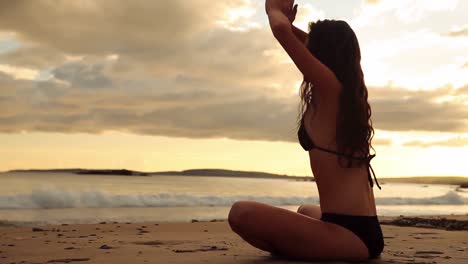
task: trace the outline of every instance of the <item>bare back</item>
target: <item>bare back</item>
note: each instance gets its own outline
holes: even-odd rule
[[[316,181],[320,197],[320,205],[322,212],[338,213],[356,215],[376,215],[376,210],[373,190],[369,184],[367,176],[367,167],[344,168],[339,165],[337,155],[314,149],[308,150],[312,173]],[[308,109],[304,116],[304,124],[308,135],[316,144],[329,149],[337,150],[335,138],[336,121],[338,101],[333,103],[317,103],[317,108],[313,116],[313,109]]]

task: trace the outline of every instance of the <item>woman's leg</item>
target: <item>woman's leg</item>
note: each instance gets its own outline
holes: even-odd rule
[[[306,204],[305,205],[301,205],[297,210],[297,213],[309,216],[316,219],[320,219],[321,217],[321,210],[320,206],[316,205]]]
[[[229,214],[229,223],[233,231],[238,234],[249,243],[255,247],[294,259],[309,260],[338,260],[359,261],[366,260],[369,256],[367,248],[360,238],[356,236],[353,232],[339,225],[322,221],[285,209],[253,201],[239,201],[234,203]]]

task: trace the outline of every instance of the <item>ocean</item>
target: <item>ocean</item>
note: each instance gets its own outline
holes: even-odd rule
[[[231,205],[238,200],[253,200],[296,211],[299,205],[304,203],[319,204],[318,193],[314,182],[283,179],[271,179],[185,176],[120,176],[98,175],[80,175],[69,173],[0,173],[0,223],[34,224],[95,223],[104,221],[133,222],[155,221],[162,222],[188,222],[194,219],[201,220],[226,219]],[[391,216],[468,214],[468,192],[457,189],[457,185],[393,183],[382,184],[382,190],[374,189],[378,216]]]

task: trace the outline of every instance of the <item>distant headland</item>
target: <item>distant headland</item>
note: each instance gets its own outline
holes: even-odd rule
[[[69,173],[85,175],[101,175],[134,176],[175,176],[195,176],[218,177],[233,177],[252,178],[275,179],[288,179],[300,181],[314,181],[314,176],[296,176],[281,174],[277,174],[254,171],[243,171],[220,169],[193,169],[178,171],[145,172],[123,169],[93,169],[71,168],[69,169],[37,169],[15,170],[6,171],[12,173]],[[390,183],[405,183],[428,184],[447,184],[458,185],[462,188],[468,188],[468,177],[458,176],[419,176],[415,177],[382,177],[378,179],[381,184]]]
[[[283,175],[270,173],[253,171],[242,171],[219,169],[194,169],[179,171],[144,172],[124,169],[85,169],[73,168],[71,169],[38,169],[16,170],[10,170],[9,173],[70,173],[88,175],[106,175],[129,176],[163,176],[161,175],[170,176],[198,176],[221,177],[233,177],[256,178],[281,179],[290,179],[306,181],[314,181],[313,176],[293,176],[282,174]]]

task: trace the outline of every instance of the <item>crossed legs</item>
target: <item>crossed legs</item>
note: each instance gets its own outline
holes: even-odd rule
[[[231,229],[251,245],[265,251],[285,256],[289,258],[307,260],[346,260],[357,261],[366,260],[368,257],[367,249],[363,242],[353,233],[349,230],[341,226],[335,224],[320,221],[319,207],[313,206],[302,206],[298,209],[298,213],[285,209],[253,201],[239,201],[234,203],[229,213],[228,219]]]

